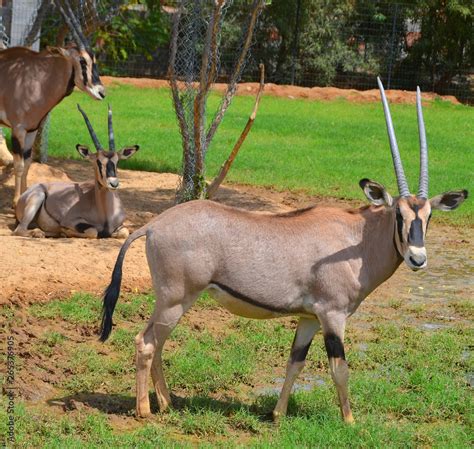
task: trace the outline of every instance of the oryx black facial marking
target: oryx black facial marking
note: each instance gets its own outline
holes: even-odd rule
[[[112,177],[116,177],[116,164],[109,158],[106,164],[106,176],[107,178]]]
[[[80,62],[81,68],[83,81],[84,85],[87,85],[88,81],[87,67],[87,63],[83,57],[80,58]]]
[[[396,212],[396,216],[397,230],[400,243],[404,242],[403,241],[403,218],[400,211],[400,209],[397,205]]]
[[[211,281],[210,284],[214,284],[222,290],[229,294],[229,295],[246,302],[254,306],[271,311],[277,313],[287,313],[288,311],[266,304],[264,304],[241,293],[225,285],[215,281]]]
[[[92,74],[91,72],[92,78],[92,84],[94,85],[98,84],[102,84],[99,77],[99,72],[96,64],[94,62],[92,65]]]
[[[98,167],[99,173],[103,178],[102,164],[101,161],[97,159],[96,162]]]
[[[420,247],[424,247],[424,242],[422,222],[418,214],[419,210],[419,206],[415,204],[412,207],[412,209],[415,214],[415,219],[411,223],[409,232],[408,237],[408,241],[411,246]]]
[[[336,335],[332,333],[329,333],[324,336],[325,347],[329,358],[341,358],[345,360],[345,356],[344,347],[342,342],[340,338]]]

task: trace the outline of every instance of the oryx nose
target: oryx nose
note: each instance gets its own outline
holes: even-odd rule
[[[105,98],[105,89],[101,84],[98,88],[98,93],[102,99]]]
[[[414,257],[410,256],[409,259],[412,264],[418,267],[419,267],[423,266],[426,262],[426,257],[422,258],[423,257],[416,257],[416,260]]]
[[[118,179],[110,179],[108,182],[109,186],[112,188],[118,188],[119,184],[119,183]]]

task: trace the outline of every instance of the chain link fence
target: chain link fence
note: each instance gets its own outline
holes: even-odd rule
[[[443,95],[453,95],[463,103],[474,104],[474,28],[471,20],[470,29],[463,20],[450,22],[443,11],[415,8],[415,2],[376,0],[339,1],[335,0],[272,0],[260,17],[250,58],[242,75],[242,81],[257,81],[259,63],[265,63],[267,82],[305,86],[330,86],[363,90],[376,88],[376,76],[380,75],[389,89],[415,90],[418,84],[423,91],[431,91]],[[124,0],[74,0],[85,30],[95,45],[102,75],[161,78],[167,78],[171,24],[180,2],[162,0],[158,2],[143,0],[132,2]],[[0,42],[7,44],[12,37],[12,17],[22,4],[36,4],[38,13],[42,10],[41,45],[57,45],[61,20],[50,0],[0,0]],[[240,45],[248,0],[239,0],[230,5],[223,27],[218,81],[227,81]],[[192,0],[197,4],[212,4],[211,0]],[[466,28],[466,36],[459,35],[461,25]],[[443,37],[452,47],[443,47]]]

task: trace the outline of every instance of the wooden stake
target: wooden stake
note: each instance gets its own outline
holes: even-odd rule
[[[253,110],[248,120],[246,125],[239,138],[235,144],[228,158],[221,167],[219,173],[209,186],[207,190],[207,195],[210,200],[213,197],[226,176],[250,130],[253,125],[258,109],[260,99],[264,89],[264,64],[259,64],[260,72],[260,82],[259,89],[257,93]]]

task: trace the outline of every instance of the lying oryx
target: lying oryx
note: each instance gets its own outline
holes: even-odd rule
[[[105,151],[102,147],[85,112],[77,105],[84,118],[97,151],[93,154],[87,146],[78,144],[76,148],[81,156],[90,160],[95,169],[95,180],[78,183],[55,182],[39,183],[32,186],[20,197],[16,209],[16,216],[19,223],[13,234],[21,236],[40,237],[61,237],[107,238],[105,237],[126,238],[129,234],[128,229],[122,226],[125,216],[120,199],[116,190],[119,185],[117,174],[117,165],[119,160],[128,159],[139,149],[138,145],[127,147],[116,153],[112,123],[112,112],[109,106],[108,120],[109,132],[109,151]],[[39,229],[27,229],[33,221],[37,222]]]
[[[100,79],[94,55],[68,2],[63,6],[57,1],[58,7],[72,32],[77,45],[71,45],[65,48],[48,48],[39,53],[22,47],[15,47],[0,51],[0,125],[12,128],[12,147],[15,178],[15,189],[13,203],[15,208],[20,195],[27,189],[27,176],[31,160],[32,147],[41,123],[52,109],[67,96],[71,94],[75,86],[93,98],[100,100],[105,97],[105,90]]]
[[[414,196],[409,193],[398,150],[383,87],[379,80],[400,196],[393,199],[381,184],[364,178],[359,184],[373,206],[347,210],[330,207],[315,207],[284,214],[266,215],[249,212],[207,201],[194,201],[176,206],[163,213],[150,223],[130,235],[120,250],[109,285],[104,296],[100,339],[105,342],[112,330],[112,317],[119,295],[125,253],[134,240],[146,235],[146,252],[157,300],[156,307],[146,327],[136,338],[136,413],[143,417],[150,413],[148,382],[150,369],[160,410],[166,409],[171,401],[163,375],[161,355],[164,343],[179,320],[205,289],[212,289],[220,303],[233,313],[241,316],[260,319],[291,315],[300,316],[288,363],[285,382],[273,413],[275,419],[285,414],[292,385],[303,367],[308,350],[315,333],[322,328],[331,374],[337,389],[342,415],[346,422],[353,422],[348,396],[348,369],[343,344],[346,319],[352,315],[365,297],[393,274],[403,260],[413,271],[426,267],[427,261],[424,239],[432,209],[450,210],[459,206],[467,196],[467,191],[448,192],[428,200],[428,179],[427,150],[419,90],[417,96],[420,142],[421,166],[418,194]]]

